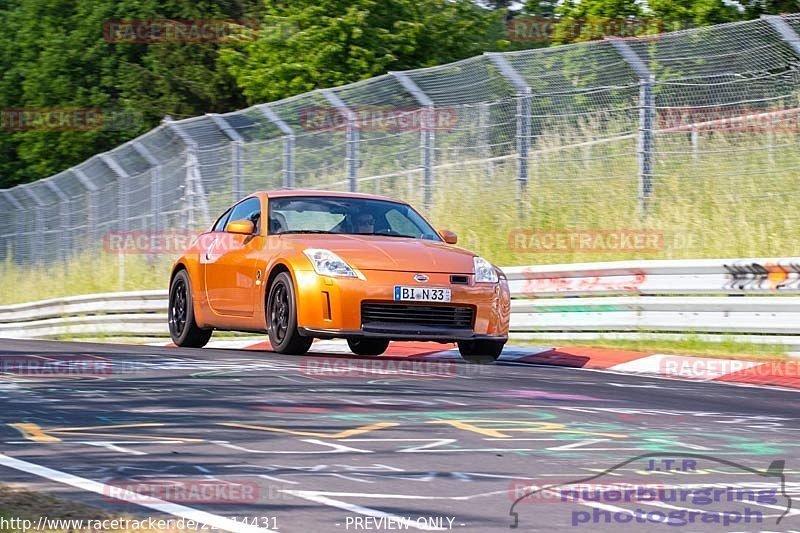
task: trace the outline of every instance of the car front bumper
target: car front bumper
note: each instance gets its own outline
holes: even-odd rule
[[[450,273],[434,273],[419,271],[430,278],[424,286],[449,288],[451,292],[451,302],[445,304],[426,302],[418,302],[425,306],[465,306],[474,309],[471,327],[448,327],[433,325],[362,322],[361,309],[362,302],[394,304],[395,285],[410,286],[421,286],[414,278],[415,272],[377,271],[360,271],[364,278],[336,278],[318,275],[313,271],[295,271],[296,290],[298,299],[298,328],[301,334],[321,338],[354,337],[384,338],[398,340],[424,340],[449,342],[459,340],[507,340],[510,314],[510,296],[507,283],[475,283],[463,284],[451,284]]]
[[[458,328],[430,328],[420,331],[415,328],[379,331],[365,330],[333,330],[306,328],[298,328],[299,333],[303,336],[309,336],[322,339],[343,338],[365,338],[384,339],[402,341],[424,341],[439,342],[476,341],[488,341],[505,342],[509,339],[507,335],[485,335],[475,334],[471,331]]]

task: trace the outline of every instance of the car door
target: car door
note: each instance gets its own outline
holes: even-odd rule
[[[210,307],[214,312],[220,315],[250,317],[254,314],[257,291],[256,278],[259,255],[265,239],[261,235],[261,201],[259,197],[245,199],[234,207],[224,224],[241,220],[251,220],[256,228],[253,235],[234,234],[224,231],[214,231],[206,248],[201,254],[201,261],[204,266],[206,296]]]

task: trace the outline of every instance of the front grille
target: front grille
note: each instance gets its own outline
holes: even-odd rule
[[[362,322],[365,327],[375,323],[400,325],[438,327],[463,328],[472,328],[474,311],[472,307],[443,305],[412,305],[393,303],[362,303],[361,310]]]
[[[465,275],[451,275],[450,278],[451,284],[469,284],[469,276]]]

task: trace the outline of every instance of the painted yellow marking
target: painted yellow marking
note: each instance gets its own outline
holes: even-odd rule
[[[145,440],[164,441],[204,442],[204,439],[189,438],[183,437],[171,437],[134,434],[100,433],[83,431],[86,430],[98,430],[128,428],[157,427],[163,426],[166,424],[158,423],[124,424],[116,425],[79,427],[67,428],[42,428],[36,424],[30,423],[19,423],[15,424],[7,424],[21,432],[23,437],[34,442],[62,442],[62,439],[53,435],[68,436],[98,436],[107,438],[111,437],[116,438],[132,438]]]
[[[400,425],[397,423],[382,422],[363,426],[334,433],[326,433],[294,430],[281,428],[234,423],[219,423],[215,425],[273,432],[285,433],[300,436],[323,438],[341,439],[390,427]]]
[[[625,438],[629,435],[568,429],[566,425],[559,423],[535,421],[503,420],[436,420],[426,422],[432,424],[447,424],[456,428],[477,433],[488,437],[503,438],[512,438],[507,432],[574,434],[615,438]],[[490,425],[495,427],[482,427],[474,424]]]
[[[8,425],[16,429],[27,439],[36,442],[61,442],[62,439],[46,434],[38,425],[31,423],[17,423]]]

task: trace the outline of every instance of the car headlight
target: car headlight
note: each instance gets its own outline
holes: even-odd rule
[[[474,257],[474,274],[475,276],[474,281],[477,283],[483,282],[490,283],[498,283],[498,278],[497,271],[493,265],[481,257]]]
[[[317,274],[327,276],[350,277],[354,278],[358,275],[347,263],[332,251],[324,249],[316,249],[310,248],[303,251],[308,258]]]

